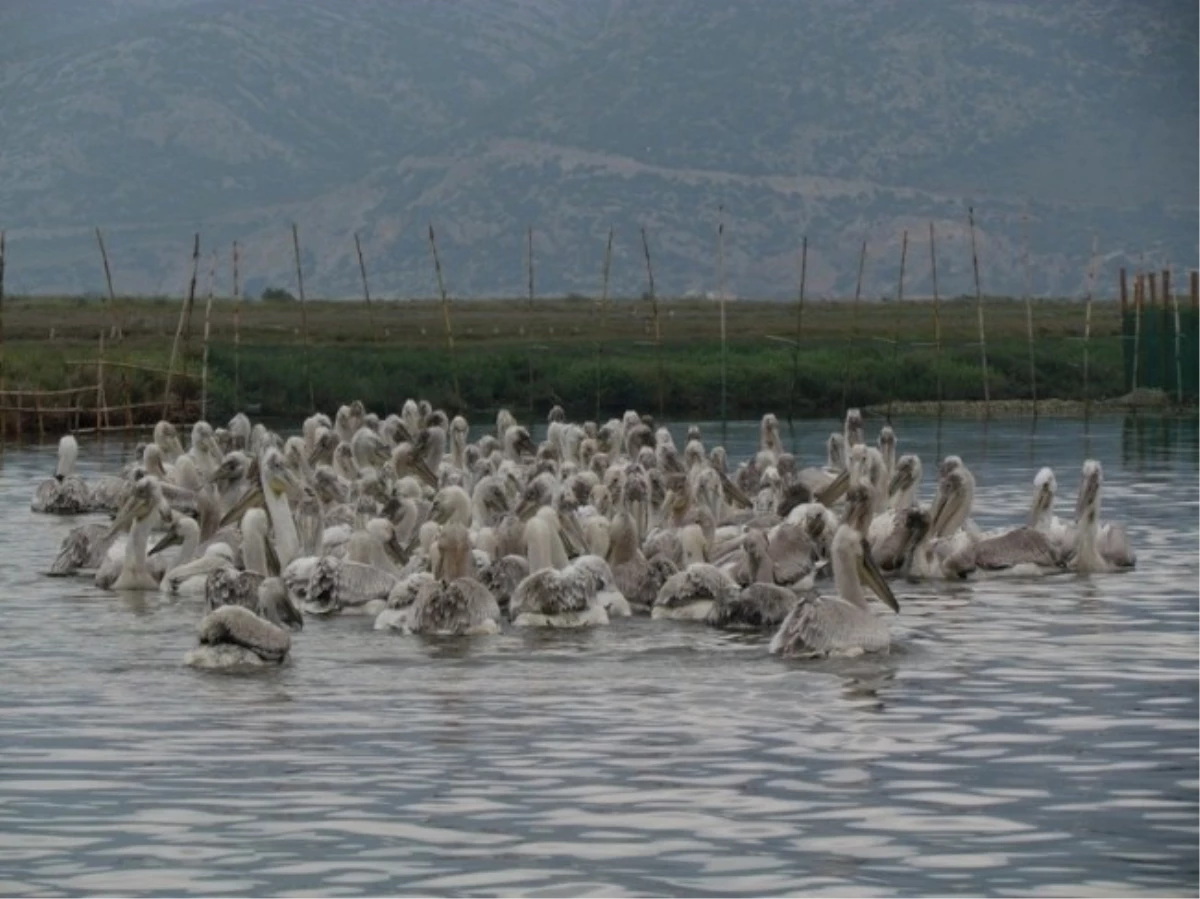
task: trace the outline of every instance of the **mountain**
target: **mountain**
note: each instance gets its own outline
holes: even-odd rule
[[[374,296],[433,295],[435,288],[427,228],[434,224],[449,291],[456,296],[525,294],[526,228],[532,227],[538,293],[599,292],[606,233],[615,229],[611,292],[638,295],[647,285],[639,229],[646,230],[660,295],[717,290],[717,223],[723,221],[726,288],[733,295],[787,299],[797,291],[800,239],[809,236],[809,295],[846,296],[854,292],[860,244],[868,241],[864,295],[895,294],[904,230],[909,232],[905,295],[930,293],[929,222],[935,225],[941,294],[974,293],[967,206],[973,206],[982,287],[988,293],[1021,293],[1028,273],[1035,294],[1081,293],[1095,242],[1100,293],[1111,294],[1115,267],[1197,264],[1197,7],[1179,0],[925,1],[751,0],[260,0],[9,0],[0,10],[0,227],[8,229],[8,292],[96,292],[104,285],[93,229],[103,228],[117,292],[181,294],[188,282],[192,234],[219,251],[218,291],[228,292],[230,244],[238,239],[245,289],[295,285],[291,222],[299,226],[306,291],[313,296],[357,296],[361,289],[353,235],[360,235]]]

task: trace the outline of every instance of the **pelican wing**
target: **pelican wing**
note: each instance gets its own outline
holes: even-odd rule
[[[697,601],[710,600],[718,603],[735,601],[739,592],[739,587],[731,578],[715,566],[701,563],[693,565],[669,577],[660,590],[653,605],[668,608],[682,607]]]
[[[248,609],[240,606],[223,606],[205,616],[198,628],[198,636],[201,644],[212,645],[231,644],[240,646],[250,650],[265,660],[281,662],[290,651],[291,637],[288,631],[264,620]]]
[[[97,569],[104,558],[116,535],[108,536],[109,527],[102,523],[91,523],[74,527],[63,540],[58,555],[52,564],[49,573],[53,575],[66,575],[82,570]]]
[[[131,482],[124,478],[111,476],[104,476],[91,485],[91,503],[93,511],[109,513],[114,513],[119,509],[127,495]]]
[[[769,651],[773,654],[797,657],[816,657],[835,654],[881,651],[888,648],[890,639],[886,625],[870,613],[838,597],[810,597],[799,601],[797,605],[788,615],[771,641]]]
[[[715,604],[707,619],[708,624],[720,627],[733,628],[762,629],[779,626],[800,601],[796,594],[784,587],[765,583],[753,583],[742,589],[736,598]]]
[[[529,566],[526,557],[517,555],[508,555],[497,559],[480,570],[479,582],[490,591],[500,606],[508,606],[516,587],[529,575]]]
[[[374,599],[386,600],[397,583],[397,577],[371,565],[343,559],[337,567],[334,587],[338,607],[343,608],[363,605]]]
[[[975,560],[977,567],[987,570],[999,570],[1030,563],[1043,567],[1052,568],[1063,567],[1060,554],[1044,532],[1026,526],[1022,526],[992,537],[981,539],[975,546]]]
[[[205,597],[209,608],[215,610],[225,606],[238,606],[250,610],[256,609],[258,604],[258,588],[265,577],[254,572],[238,571],[229,567],[221,567],[209,572],[205,585]]]
[[[494,598],[481,584],[468,578],[461,578],[454,581],[431,581],[424,586],[409,611],[408,627],[412,632],[443,635],[463,635],[483,628],[490,622],[497,622],[501,614]]]
[[[511,596],[509,614],[514,618],[523,613],[530,613],[551,616],[585,611],[595,599],[595,586],[590,577],[572,576],[580,573],[572,569],[561,573],[552,569],[544,569],[530,575],[518,584]]]

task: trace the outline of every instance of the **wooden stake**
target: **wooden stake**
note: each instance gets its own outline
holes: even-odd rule
[[[937,273],[935,235],[934,225],[931,219],[929,223],[931,270],[933,297],[933,309],[935,348],[935,371],[938,415],[939,423],[941,417],[943,405],[943,388],[941,358],[941,337],[940,306]]]
[[[435,269],[436,277],[442,304],[447,346],[451,367],[455,400],[459,407],[463,406],[459,385],[456,361],[454,337],[451,319],[449,299],[445,287],[440,260],[436,245],[434,228],[430,223],[428,232]]]
[[[1127,276],[1126,268],[1123,265],[1119,270],[1119,289],[1122,319],[1126,313],[1128,308],[1128,299]]]
[[[1083,365],[1085,404],[1085,419],[1090,417],[1090,341],[1092,310],[1092,304],[1098,248],[1098,236],[1093,235],[1091,258],[1089,264],[1085,310],[1084,355]]]
[[[310,400],[310,411],[315,411],[316,407],[309,356],[309,342],[306,309],[306,300],[304,288],[297,225],[293,221],[292,226],[292,232],[299,298],[301,309],[302,343],[303,362]]]
[[[802,333],[803,316],[806,280],[807,256],[807,235],[803,235],[802,240],[800,267],[800,277],[797,308],[796,330],[792,356],[792,379],[789,397],[789,408],[788,415],[789,427],[793,422],[794,404],[796,387],[798,382],[798,355]]]
[[[116,316],[116,300],[109,263],[104,242],[102,236],[101,230],[97,225],[95,232],[102,258],[103,268],[106,280],[108,295],[107,303],[109,316],[112,325],[114,339],[121,339],[121,329]]]
[[[1181,329],[1181,320],[1178,295],[1170,292],[1170,272],[1169,268],[1163,271],[1164,295],[1164,300],[1172,303],[1174,315],[1174,351],[1176,367],[1176,387],[1177,401],[1179,405],[1183,403],[1182,364]]]
[[[215,249],[212,253],[209,273],[207,297],[204,322],[202,358],[201,395],[201,419],[207,422],[207,404],[208,396],[207,392],[210,324],[211,311],[214,297],[216,264],[217,264],[217,254]]]
[[[232,271],[234,306],[234,365],[235,369],[234,400],[235,412],[241,411],[240,394],[240,332],[241,298],[239,275],[239,261],[238,244],[236,240],[232,243]]]
[[[723,204],[718,209],[717,248],[717,276],[718,298],[720,313],[720,330],[721,352],[720,362],[721,388],[720,413],[723,427],[727,420],[727,340],[723,235],[724,228],[723,215]]]
[[[533,344],[534,300],[535,293],[534,284],[533,235],[532,225],[527,227],[527,274],[528,288],[527,333],[529,340],[529,345],[527,349],[527,374],[528,408],[531,423],[534,413],[533,362],[534,349]]]
[[[181,309],[168,366],[164,394],[162,418],[167,421],[170,409],[171,385],[174,367],[185,319],[194,296],[196,281],[200,247],[200,237],[198,231],[194,236],[194,241],[192,259],[192,271],[188,295]]]
[[[983,300],[981,291],[973,212],[973,207],[969,207],[968,212],[972,251],[972,257],[977,303],[977,310],[981,355],[981,369],[983,384],[985,408],[985,421],[990,419],[990,391],[987,358]]]
[[[902,252],[897,294],[897,308],[893,316],[893,350],[891,366],[893,374],[892,387],[886,414],[888,424],[892,424],[892,416],[893,400],[897,391],[897,368],[899,333],[900,306],[903,300],[904,280],[907,250],[907,228],[902,232]]]
[[[354,232],[354,239],[363,289],[364,297],[368,312],[368,318],[373,337],[376,332],[374,321],[374,314],[369,291],[367,273],[364,258],[358,233]]]
[[[613,241],[613,230],[610,226],[607,237],[602,276],[602,291],[600,301],[600,325],[596,347],[595,372],[596,395],[595,400],[595,418],[598,426],[601,412],[601,356],[603,352],[603,344],[607,331],[607,320],[609,283]]]
[[[848,349],[846,355],[843,382],[842,409],[844,413],[848,403],[848,390],[851,368],[851,362],[856,342],[858,323],[859,303],[861,296],[861,289],[867,251],[867,241],[864,237],[862,241],[855,292],[852,309],[851,332]]]
[[[656,294],[650,252],[646,230],[642,226],[641,235],[648,278],[649,291],[652,310],[655,343],[657,356],[657,373],[658,415],[662,419],[664,404],[664,378],[659,308]]]
[[[1143,275],[1140,269],[1135,275],[1134,288],[1134,305],[1135,309],[1134,340],[1132,375],[1132,383],[1131,390],[1136,391],[1140,382],[1140,361],[1141,328],[1144,298],[1144,284]]]
[[[1193,309],[1200,308],[1200,271],[1192,270],[1190,274],[1190,293],[1191,305]],[[2,272],[2,262],[0,262],[0,272]],[[1,258],[3,253],[0,253]]]
[[[1029,256],[1028,213],[1022,216],[1023,232],[1023,262],[1025,286],[1025,297],[1031,397],[1033,405],[1033,417],[1036,422],[1038,415],[1038,399],[1036,379],[1036,366],[1034,324],[1032,302],[1032,280]]]

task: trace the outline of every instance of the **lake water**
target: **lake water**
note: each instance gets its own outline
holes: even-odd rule
[[[765,638],[736,637],[695,625],[634,619],[584,633],[513,633],[471,640],[432,642],[372,631],[369,619],[311,620],[295,639],[292,666],[244,677],[182,668],[201,611],[196,604],[98,592],[87,582],[42,577],[70,523],[28,512],[34,482],[52,471],[53,446],[6,450],[0,463],[2,622],[0,664],[0,894],[384,894],[1001,895],[1196,894],[1198,821],[1197,640],[1198,516],[1196,423],[1111,421],[1000,424],[897,422],[901,452],[920,452],[929,473],[938,454],[959,453],[979,480],[977,519],[984,527],[1022,519],[1038,466],[1052,465],[1060,481],[1059,515],[1069,516],[1085,454],[1105,464],[1104,517],[1125,522],[1140,559],[1134,574],[933,586],[901,584],[890,655],[792,664],[768,656]],[[83,472],[113,471],[131,450],[112,443],[84,446]],[[803,462],[819,461],[832,422],[807,422],[798,445]],[[729,426],[730,456],[740,458],[755,444],[755,425]]]

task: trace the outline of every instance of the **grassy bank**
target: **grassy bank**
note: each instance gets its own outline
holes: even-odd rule
[[[357,396],[374,409],[393,410],[405,396],[423,396],[438,404],[484,414],[505,405],[523,415],[531,406],[539,417],[556,401],[579,417],[600,414],[636,409],[711,419],[720,415],[721,376],[718,306],[710,301],[659,300],[660,351],[656,345],[652,305],[643,301],[614,301],[603,314],[591,299],[534,302],[458,301],[451,303],[459,387],[456,397],[441,304],[428,301],[377,303],[309,302],[302,312],[298,303],[243,303],[235,365],[232,302],[215,301],[211,316],[209,390],[210,415],[224,417],[240,406],[277,416],[296,417],[309,410],[309,379],[317,406],[326,410]],[[932,303],[809,303],[804,310],[802,335],[793,365],[796,304],[738,301],[727,304],[729,416],[757,416],[768,410],[805,416],[841,413],[842,406],[937,399],[939,375]],[[124,339],[106,346],[105,390],[108,397],[155,404],[163,399],[162,373],[114,366],[115,362],[166,369],[181,306],[178,300],[120,301],[111,311],[96,300],[22,299],[5,303],[5,387],[48,390],[95,384],[98,335],[119,322]],[[1084,308],[1078,302],[1040,301],[1034,304],[1036,374],[1041,398],[1084,399]],[[986,304],[990,396],[995,400],[1030,398],[1029,357],[1024,303],[992,297]],[[975,303],[961,301],[941,303],[940,394],[947,400],[978,400],[983,394]],[[1094,305],[1089,353],[1090,396],[1096,400],[1124,392],[1119,311],[1112,302]],[[174,380],[186,399],[198,400],[204,305],[197,302],[175,371],[186,365],[191,378]],[[301,334],[305,317],[308,331],[307,361]]]

